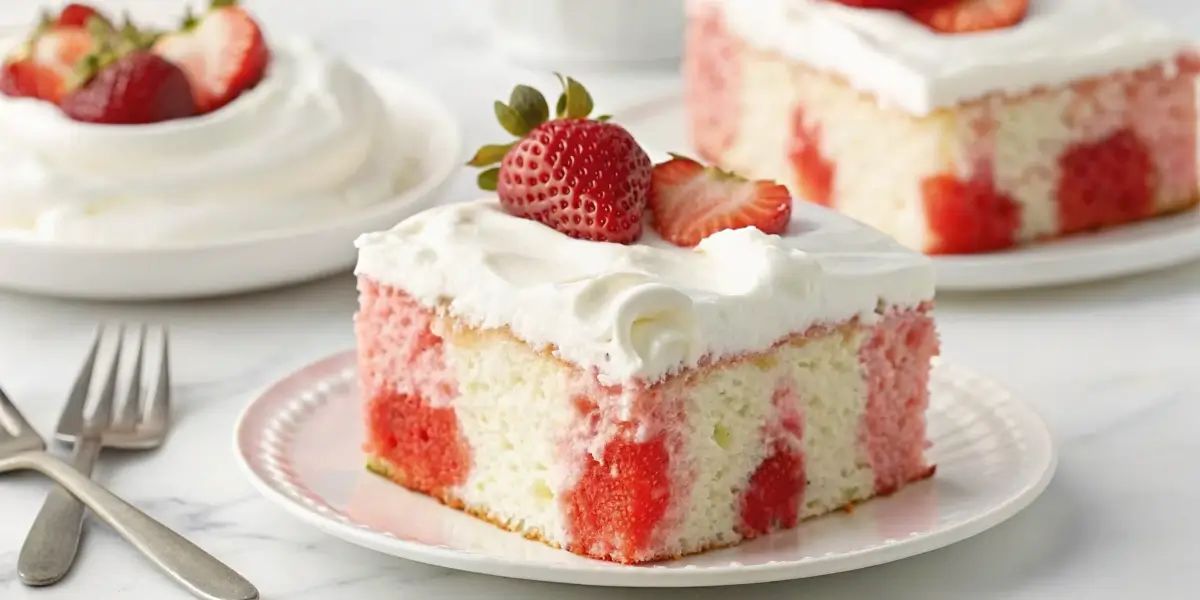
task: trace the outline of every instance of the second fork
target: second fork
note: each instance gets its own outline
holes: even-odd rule
[[[82,474],[88,477],[103,446],[137,449],[158,447],[165,439],[169,418],[170,394],[167,333],[162,329],[157,380],[146,402],[142,401],[143,356],[146,343],[146,327],[139,325],[136,329],[132,371],[121,402],[117,404],[115,399],[125,343],[125,327],[117,327],[109,364],[91,416],[85,416],[99,351],[106,336],[106,328],[99,329],[87,358],[75,382],[59,421],[56,436],[61,441],[74,444],[72,464]],[[27,537],[18,559],[18,574],[23,583],[33,586],[51,585],[62,579],[72,567],[79,548],[84,514],[84,506],[67,491],[56,485],[48,496]]]

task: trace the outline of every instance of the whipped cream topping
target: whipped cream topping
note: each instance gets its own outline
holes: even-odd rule
[[[1007,29],[952,35],[938,33],[898,12],[854,8],[825,0],[697,0],[698,5],[717,5],[723,9],[728,25],[749,43],[837,75],[858,90],[875,95],[881,102],[920,116],[995,92],[1015,94],[1121,70],[1137,69],[1168,60],[1189,46],[1189,41],[1167,25],[1139,12],[1123,0],[1034,0],[1026,21]]]
[[[517,337],[538,348],[552,347],[558,357],[597,372],[601,384],[612,385],[637,380],[649,383],[705,360],[764,350],[789,335],[819,324],[835,324],[857,317],[872,322],[880,305],[911,307],[934,297],[934,278],[931,260],[896,243],[885,235],[819,206],[797,201],[787,236],[767,235],[753,228],[717,232],[692,249],[673,246],[648,229],[638,244],[624,245],[576,240],[534,221],[510,216],[494,198],[433,208],[407,219],[391,230],[365,234],[358,239],[359,258],[356,273],[405,291],[432,309],[446,301],[448,313],[478,328],[507,328]]]
[[[197,118],[136,126],[95,125],[72,121],[52,105],[35,100],[0,97],[0,229],[47,240],[113,246],[148,246],[230,239],[243,235],[310,224],[343,215],[394,196],[402,163],[383,102],[361,74],[308,40],[271,40],[273,58],[265,79],[225,108]]]

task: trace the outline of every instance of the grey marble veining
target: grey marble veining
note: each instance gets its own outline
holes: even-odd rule
[[[163,321],[173,328],[178,407],[173,436],[157,453],[105,456],[97,474],[107,485],[244,572],[270,600],[323,600],[332,598],[673,599],[684,597],[831,600],[851,598],[1012,600],[1059,599],[1194,598],[1200,523],[1192,509],[1200,502],[1200,435],[1200,375],[1196,353],[1200,330],[1200,265],[1123,280],[1047,291],[942,297],[938,310],[946,358],[986,373],[1031,400],[1045,416],[1061,445],[1060,472],[1042,499],[1007,524],[945,550],[867,570],[809,580],[727,590],[617,590],[541,584],[458,573],[383,556],[330,538],[298,522],[255,494],[236,467],[231,448],[231,427],[240,409],[260,388],[301,365],[350,346],[355,294],[350,275],[285,290],[234,298],[171,304],[127,305],[82,303],[0,294],[0,383],[42,431],[49,431],[88,342],[91,325],[102,318]],[[488,106],[519,80],[551,86],[553,79],[502,63],[488,51],[486,15],[479,0],[429,2],[248,0],[273,30],[306,32],[353,58],[389,65],[436,90],[462,119],[470,147],[503,138]],[[4,600],[162,600],[188,597],[103,526],[90,526],[77,568],[62,585],[42,590],[26,590],[15,579],[16,554],[48,486],[32,475],[0,479],[0,597]],[[629,75],[589,74],[588,85],[607,107],[627,106],[672,90],[679,80],[669,72],[645,72]],[[1200,33],[1200,7],[1186,0],[1146,0],[1143,4]],[[182,2],[126,0],[104,3],[164,14],[175,13]],[[6,0],[0,8],[0,25],[29,14],[34,2]],[[474,196],[471,172],[457,177],[450,197],[464,199]]]

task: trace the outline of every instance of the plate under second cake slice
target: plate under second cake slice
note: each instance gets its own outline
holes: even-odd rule
[[[810,201],[827,205],[888,233],[909,247],[932,255],[987,252],[1147,219],[1193,207],[1200,198],[1197,174],[1197,78],[1200,61],[1191,41],[1121,0],[689,0],[685,73],[690,128],[697,151],[708,160],[744,175],[780,180]],[[867,9],[848,5],[890,6],[898,10]]]
[[[650,231],[629,245],[575,239],[537,222],[509,215],[494,198],[430,209],[387,231],[364,235],[358,242],[360,305],[355,324],[370,468],[393,481],[517,533],[581,555],[625,563],[652,561],[729,546],[898,489],[934,473],[924,454],[928,376],[938,343],[931,313],[934,285],[930,261],[880,233],[824,208],[797,202],[785,235],[768,235],[753,227],[716,232],[693,247],[675,247]]]

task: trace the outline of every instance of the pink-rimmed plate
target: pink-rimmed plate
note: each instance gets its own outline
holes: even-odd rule
[[[1056,450],[1045,425],[1031,408],[994,383],[939,360],[931,378],[930,455],[939,467],[936,477],[860,507],[851,514],[834,514],[811,521],[798,528],[730,548],[652,565],[624,566],[583,558],[527,540],[394,485],[366,471],[362,452],[363,428],[353,352],[344,352],[307,366],[270,387],[244,410],[236,427],[235,452],[251,483],[267,498],[307,524],[353,544],[406,559],[454,569],[515,578],[587,585],[647,587],[683,587],[745,584],[794,579],[864,568],[920,554],[966,539],[999,524],[1029,505],[1047,486],[1056,468]]]

